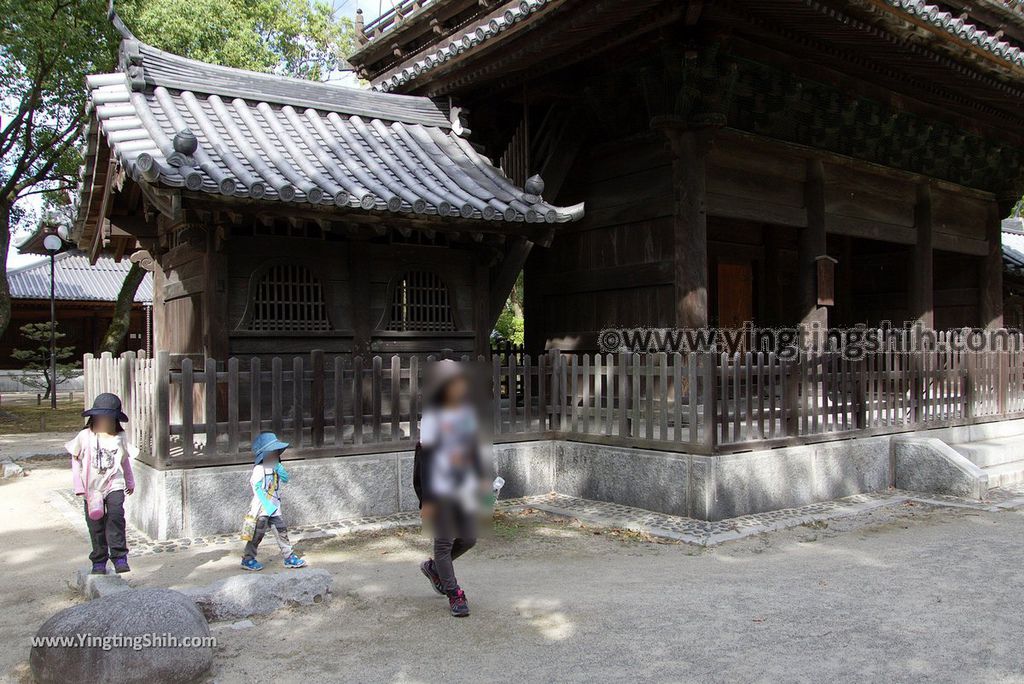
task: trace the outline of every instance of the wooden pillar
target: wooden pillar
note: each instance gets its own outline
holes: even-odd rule
[[[827,254],[825,219],[824,178],[823,165],[820,159],[811,159],[807,164],[805,187],[805,205],[807,213],[807,227],[800,231],[798,247],[799,274],[798,285],[800,322],[805,325],[809,325],[817,320],[825,329],[828,325],[827,309],[817,306],[817,257]]]
[[[350,308],[353,333],[352,350],[353,355],[360,355],[366,358],[370,353],[371,348],[370,295],[370,276],[369,251],[368,244],[361,240],[352,240],[350,244],[349,256],[350,288]]]
[[[1001,239],[1001,219],[1004,213],[999,204],[994,201],[990,206],[986,228],[987,254],[981,258],[979,284],[981,326],[989,330],[1003,328],[1003,269]]]
[[[916,241],[912,253],[909,289],[911,309],[910,315],[926,329],[934,329],[934,282],[931,190],[926,181],[918,185],[915,209],[915,223]]]
[[[228,261],[223,249],[223,228],[209,228],[206,237],[205,268],[205,280],[203,290],[203,340],[204,352],[207,358],[212,358],[220,362],[226,362],[229,354],[229,341],[227,324],[228,312],[228,283]]]
[[[473,302],[474,348],[474,355],[490,356],[490,333],[494,323],[492,319],[491,300],[489,289],[490,285],[490,270],[487,265],[479,263],[474,267],[474,275],[476,295]]]
[[[706,159],[716,129],[712,127],[689,127],[678,122],[663,122],[656,126],[666,134],[672,159],[673,187],[675,318],[677,327],[688,328],[706,327],[708,323],[708,261],[706,193]]]
[[[168,347],[169,339],[167,330],[166,293],[166,275],[159,258],[154,258],[152,270],[153,284],[152,323],[152,344],[154,352],[163,351],[170,351]]]

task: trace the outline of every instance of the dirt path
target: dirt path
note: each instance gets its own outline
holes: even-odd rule
[[[326,605],[281,612],[241,631],[223,623],[213,627],[219,641],[213,680],[224,683],[261,681],[269,676],[287,681],[433,682],[438,681],[864,681],[1022,681],[1024,676],[1020,646],[1024,632],[1023,513],[991,513],[910,505],[737,541],[712,550],[647,542],[632,534],[601,533],[546,516],[512,516],[456,566],[474,612],[464,621],[448,617],[444,598],[433,593],[415,566],[426,554],[427,542],[411,530],[300,544],[310,563],[334,573],[334,598]],[[4,513],[0,627],[0,670],[12,678],[23,675],[29,637],[46,616],[75,599],[63,588],[71,571],[87,554],[87,542],[44,502],[44,492],[63,483],[66,472],[36,468],[31,477],[0,485],[0,508]],[[133,584],[177,587],[204,583],[237,572],[238,548],[217,547],[135,558]]]

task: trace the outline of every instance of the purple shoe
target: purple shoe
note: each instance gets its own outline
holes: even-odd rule
[[[453,617],[464,617],[469,616],[470,612],[467,600],[465,594],[461,588],[448,594],[450,605],[450,611]]]
[[[121,557],[113,560],[114,569],[117,574],[126,573],[131,571],[126,557]]]
[[[431,583],[434,590],[439,594],[444,595],[445,593],[442,587],[440,578],[435,569],[433,559],[428,559],[420,564],[421,571],[428,579]]]
[[[107,561],[101,562],[93,562],[92,567],[91,574],[96,575],[103,575],[107,574]]]

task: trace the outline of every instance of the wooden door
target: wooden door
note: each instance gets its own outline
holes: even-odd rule
[[[717,298],[719,328],[740,328],[753,318],[753,270],[752,265],[749,261],[740,263],[720,261],[717,268],[718,297]]]

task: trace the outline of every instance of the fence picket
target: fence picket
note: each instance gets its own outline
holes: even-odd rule
[[[193,403],[193,363],[191,358],[186,357],[181,362],[181,390],[182,424],[181,428],[182,456],[186,460],[192,458],[194,446],[193,425],[194,420]]]
[[[399,441],[401,434],[401,359],[397,354],[392,356],[391,361],[390,395],[391,407],[391,437],[392,441]]]
[[[353,441],[355,445],[363,445],[363,439],[364,417],[363,388],[364,373],[363,366],[363,360],[361,356],[357,356],[353,362]]]
[[[239,362],[237,358],[233,357],[228,360],[227,365],[228,380],[227,385],[228,435],[228,452],[232,454],[237,453],[239,440],[239,406],[240,402],[239,391]]]
[[[415,355],[410,358],[409,375],[409,430],[410,438],[415,444],[419,439],[419,424],[418,420],[419,412],[419,394],[420,390],[419,379],[419,358]]]
[[[313,447],[320,447],[324,445],[325,420],[325,383],[324,350],[312,350],[310,355],[311,371],[310,406],[311,418],[311,443]]]
[[[375,442],[379,442],[381,438],[382,420],[382,359],[379,355],[373,357],[372,364],[371,387],[371,409],[372,413],[371,424],[372,437]]]
[[[304,359],[300,356],[293,358],[292,382],[293,396],[292,417],[293,447],[299,448],[303,445],[304,437]]]
[[[916,352],[883,350],[855,360],[834,351],[801,350],[792,362],[769,352],[744,351],[730,354],[622,353],[617,356],[545,354],[533,360],[523,353],[491,358],[495,429],[499,435],[530,435],[551,432],[568,437],[602,435],[623,440],[666,443],[666,448],[707,453],[755,448],[764,439],[778,445],[816,438],[936,427],[1018,416],[1024,409],[1024,354],[1017,348],[979,352],[953,350],[949,336],[939,336],[937,347]],[[243,373],[239,358],[207,359],[197,372],[193,358],[183,356],[179,370],[171,371],[168,354],[84,357],[86,397],[109,391],[121,393],[133,438],[145,462],[160,463],[169,458],[174,433],[175,462],[196,463],[197,428],[205,464],[219,458],[228,462],[241,458],[243,439],[253,439],[265,425],[280,432],[283,425],[296,449],[321,447],[328,441],[340,448],[417,441],[422,367],[418,356],[391,355],[387,377],[379,355],[369,365],[362,356],[351,359],[336,355],[331,368],[324,368],[323,352],[315,350],[306,356],[273,359],[269,370],[254,356]],[[263,381],[269,381],[271,397],[263,396]],[[333,419],[334,440],[324,431]]]
[[[204,390],[205,409],[204,413],[205,435],[204,454],[209,456],[216,453],[217,425],[217,387],[216,374],[217,364],[215,359],[208,357],[205,361],[204,378],[205,392]]]
[[[252,357],[250,365],[250,440],[254,442],[258,435],[262,430],[262,412],[261,395],[262,379],[261,362],[258,357]]]

